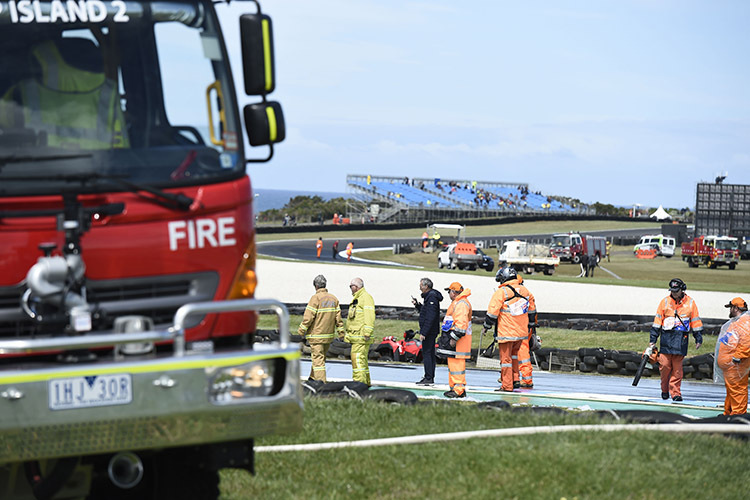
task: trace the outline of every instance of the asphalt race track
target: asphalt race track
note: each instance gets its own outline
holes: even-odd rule
[[[299,240],[287,240],[271,241],[258,243],[257,250],[259,255],[273,256],[306,261],[318,261],[316,254],[315,239],[301,239]],[[356,238],[352,239],[340,238],[329,238],[323,237],[323,249],[320,261],[334,262],[332,255],[332,246],[335,240],[339,240],[339,252],[343,252],[349,240],[354,243],[354,251],[366,248],[392,248],[393,244],[421,243],[421,229],[414,229],[415,237],[411,238]],[[587,231],[586,234],[609,237],[618,237],[639,236],[653,232],[655,228],[649,228],[618,230],[594,231]],[[498,239],[536,239],[551,238],[551,233],[543,234],[525,234],[497,236]],[[340,257],[334,260],[341,262],[347,260]]]

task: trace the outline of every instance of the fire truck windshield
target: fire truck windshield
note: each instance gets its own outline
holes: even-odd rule
[[[558,246],[567,247],[571,246],[571,239],[569,235],[557,235],[553,236],[552,246]]]
[[[717,239],[716,242],[716,249],[723,250],[738,250],[738,240],[729,240]]]
[[[0,2],[0,195],[14,196],[57,193],[70,176],[92,175],[127,178],[132,183],[162,188],[225,181],[245,174],[242,134],[231,75],[213,6],[208,0],[147,2],[85,0],[40,2],[11,0]],[[89,190],[113,189],[112,183],[91,183]]]

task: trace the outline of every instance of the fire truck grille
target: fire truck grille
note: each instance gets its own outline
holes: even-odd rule
[[[212,300],[218,286],[218,275],[212,272],[183,275],[103,281],[90,280],[87,285],[87,301],[100,311],[98,322],[94,325],[96,330],[106,331],[112,328],[115,317],[127,315],[139,315],[151,317],[155,325],[171,325],[176,310],[185,303]],[[39,327],[23,311],[20,305],[25,286],[0,287],[0,338],[22,338],[34,336],[39,332]],[[191,323],[197,323],[201,319],[196,317]]]

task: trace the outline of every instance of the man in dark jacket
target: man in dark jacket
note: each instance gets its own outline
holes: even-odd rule
[[[416,384],[423,385],[430,385],[434,383],[436,360],[435,345],[436,339],[440,332],[440,302],[443,298],[442,294],[437,290],[433,290],[433,282],[428,278],[421,278],[419,286],[424,303],[418,302],[416,298],[412,297],[412,301],[419,314],[419,318],[420,334],[422,342],[422,347],[424,370],[424,377]]]

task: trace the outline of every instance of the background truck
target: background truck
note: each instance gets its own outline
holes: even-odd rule
[[[503,243],[498,256],[498,267],[508,266],[513,267],[516,271],[530,274],[534,272],[542,272],[546,275],[553,275],[560,262],[558,257],[550,255],[549,247],[547,245],[533,244],[523,241],[516,240]]]
[[[280,302],[253,299],[256,286],[252,191],[245,164],[269,160],[285,129],[280,105],[265,98],[275,88],[271,21],[254,1],[239,22],[244,93],[259,101],[240,109],[217,11],[237,20],[227,3],[202,0],[171,2],[130,1],[0,2],[0,437],[0,498],[217,498],[219,467],[253,468],[253,437],[302,429],[299,350],[289,344],[288,313]],[[280,341],[266,346],[252,343],[258,310],[269,309],[279,317]],[[266,146],[267,156],[246,161],[245,136],[251,146]]]
[[[689,267],[697,267],[700,265],[705,265],[713,270],[719,266],[728,266],[730,270],[734,270],[740,259],[739,242],[737,238],[724,236],[699,236],[688,242],[682,243],[681,247],[682,259],[688,263]]]
[[[583,235],[571,232],[554,234],[550,250],[550,255],[557,257],[562,261],[568,261],[574,263],[580,263],[582,255],[596,256],[597,262],[606,257],[606,239],[603,237],[587,235]]]
[[[491,272],[494,268],[494,261],[491,257],[487,255],[473,243],[459,242],[447,245],[438,255],[438,268],[459,269],[475,270],[479,268]]]

